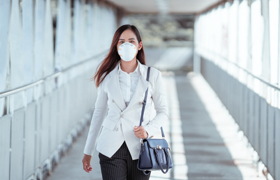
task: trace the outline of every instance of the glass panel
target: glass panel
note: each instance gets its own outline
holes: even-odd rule
[[[10,2],[9,0],[5,0],[1,2],[0,9],[0,43],[0,68],[0,92],[4,91],[6,88],[6,78],[8,63],[9,58],[8,47],[8,36],[7,36],[9,29],[9,22],[10,6]],[[4,98],[1,98],[0,101],[0,118],[3,114],[4,116]]]
[[[260,76],[262,73],[262,53],[263,33],[263,18],[261,14],[261,0],[257,0],[253,2],[251,6],[251,23],[252,43],[252,61],[253,73],[258,76]]]
[[[249,19],[249,9],[247,0],[244,0],[239,6],[239,15],[238,19],[239,23],[238,28],[238,62],[241,67],[246,68],[248,53],[248,37]]]
[[[235,62],[236,62],[237,54],[237,26],[238,8],[239,2],[235,0],[229,9],[230,13],[229,18],[229,36],[228,47],[229,45],[228,57],[230,61]]]
[[[279,28],[278,30],[279,8],[279,0],[270,0],[269,3],[269,17],[270,41],[270,62],[271,76],[270,74],[271,79],[271,83],[275,84],[276,83],[277,83],[278,59],[278,34]]]

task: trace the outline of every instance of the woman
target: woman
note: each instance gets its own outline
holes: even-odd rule
[[[92,169],[90,162],[96,144],[96,148],[99,153],[100,164],[103,180],[110,180],[114,179],[119,180],[127,179],[140,180],[150,179],[150,175],[146,175],[141,171],[137,169],[137,163],[139,156],[141,139],[150,137],[160,131],[160,127],[168,120],[168,109],[161,72],[152,66],[150,70],[149,83],[146,79],[148,66],[145,65],[145,56],[142,41],[139,32],[135,26],[131,25],[124,25],[116,29],[108,55],[102,62],[100,67],[93,78],[97,78],[96,84],[97,88],[97,98],[84,151],[83,168],[88,174]],[[142,124],[139,128],[140,119],[145,92],[148,87],[147,99]],[[150,121],[150,116],[153,101],[156,112],[156,116]],[[98,138],[98,136],[101,126],[103,127]]]

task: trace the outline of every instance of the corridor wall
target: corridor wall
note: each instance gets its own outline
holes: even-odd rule
[[[31,1],[11,0],[0,0],[0,7],[0,136],[0,179],[45,179],[51,172],[60,159],[68,150],[77,137],[90,122],[95,100],[96,88],[94,82],[90,81],[98,65],[105,56],[118,24],[116,18],[116,8],[107,4],[95,1],[75,0],[37,0]],[[10,91],[14,92],[16,88],[21,88],[16,92],[9,95]]]
[[[249,142],[258,154],[260,159],[268,169],[268,171],[273,178],[280,179],[280,144],[280,106],[280,92],[279,33],[279,0],[235,0],[221,3],[212,9],[197,16],[195,20],[195,47],[196,61],[200,62],[198,69],[215,91],[248,139]]]

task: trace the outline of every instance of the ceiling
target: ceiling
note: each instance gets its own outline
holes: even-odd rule
[[[221,1],[222,0],[139,0],[106,0],[108,1],[120,7],[121,7],[129,13],[154,13],[152,14],[164,13],[166,12],[172,14],[186,14],[199,13],[211,6]]]

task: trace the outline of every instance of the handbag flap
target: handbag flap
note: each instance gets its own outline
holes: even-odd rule
[[[164,139],[145,139],[142,141],[147,141],[150,148],[157,148],[157,144],[159,146],[161,146],[161,148],[168,148],[168,144],[166,140]]]

